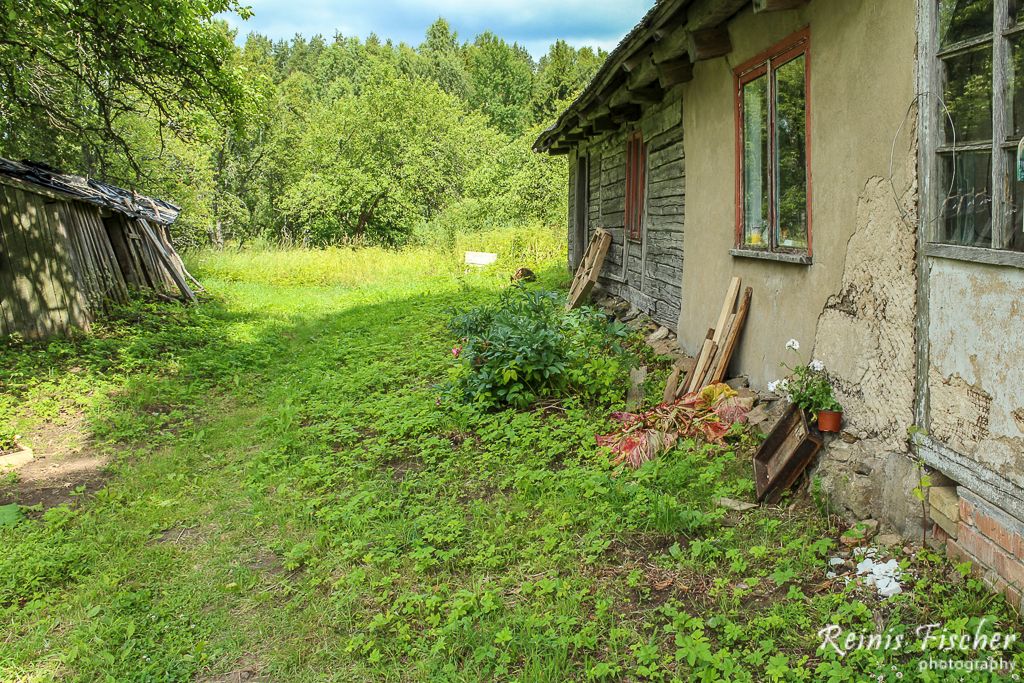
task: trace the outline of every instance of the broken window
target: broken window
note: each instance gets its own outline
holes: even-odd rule
[[[808,115],[808,62],[809,34],[803,31],[736,70],[737,84],[736,100],[738,173],[737,183],[738,205],[737,246],[742,249],[803,254],[810,253],[810,223],[807,125]]]
[[[1021,209],[1024,186],[1018,179],[1018,145],[1024,137],[1024,3],[1016,0],[932,0],[937,31],[933,35],[935,70],[941,102],[932,97],[935,138],[932,142],[935,154],[935,190],[939,200],[928,223],[929,240],[937,244],[1024,252],[1024,216]]]
[[[626,156],[625,221],[625,230],[630,240],[640,240],[642,236],[642,228],[646,190],[646,168],[647,154],[641,131],[637,131],[628,138]]]

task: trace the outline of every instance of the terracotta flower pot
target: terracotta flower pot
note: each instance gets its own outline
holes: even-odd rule
[[[839,432],[841,429],[843,413],[842,412],[822,410],[818,412],[818,429],[822,432]]]

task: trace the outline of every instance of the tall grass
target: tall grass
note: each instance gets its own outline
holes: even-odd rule
[[[378,283],[417,279],[427,276],[454,275],[464,270],[464,251],[483,251],[497,253],[499,258],[495,268],[511,271],[523,266],[534,268],[566,258],[566,238],[562,231],[539,226],[528,228],[494,230],[476,233],[444,236],[434,235],[417,245],[399,250],[370,246],[342,246],[316,249],[259,243],[241,249],[203,250],[189,253],[185,259],[197,275],[233,282],[248,282],[272,285],[301,285],[355,287]]]

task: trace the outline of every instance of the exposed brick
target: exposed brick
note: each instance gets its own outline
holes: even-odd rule
[[[1009,583],[1019,587],[1024,587],[1024,563],[1022,563],[1014,557],[997,548],[994,551],[994,567],[1001,577]]]
[[[960,545],[956,540],[949,539],[947,543],[947,556],[952,562],[957,563],[971,562],[972,563],[977,564],[977,560],[968,554]]]
[[[1019,612],[1022,610],[1022,590],[1019,589],[1013,586],[1008,586],[1004,594],[1008,603]]]
[[[937,524],[933,523],[931,531],[933,538],[941,542],[945,542],[951,538],[949,534],[940,526]]]
[[[959,502],[960,508],[960,520],[969,525],[975,525],[975,517],[974,519],[975,508],[973,504],[961,497]]]
[[[1014,554],[1019,560],[1024,561],[1024,536],[1016,535]]]
[[[980,532],[994,542],[1001,548],[1012,553],[1016,551],[1015,534],[1002,525],[999,521],[990,516],[979,511],[975,513],[976,525]]]
[[[962,548],[969,554],[976,558],[978,562],[988,567],[992,567],[994,563],[994,554],[996,547],[993,542],[978,532],[978,530],[961,522],[957,541]]]

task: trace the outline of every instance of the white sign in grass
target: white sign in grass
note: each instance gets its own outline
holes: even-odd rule
[[[482,266],[492,265],[496,262],[498,257],[496,253],[466,251],[465,254],[465,262],[467,265]]]

